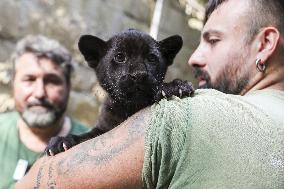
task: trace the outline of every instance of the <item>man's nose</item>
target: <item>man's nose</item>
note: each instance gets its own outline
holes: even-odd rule
[[[200,45],[194,52],[191,56],[188,61],[188,64],[193,67],[205,67],[206,65],[206,59],[203,52],[202,53],[202,48],[201,50]]]
[[[45,88],[44,81],[40,80],[37,80],[35,85],[34,92],[33,91],[34,97],[35,97],[39,99],[41,99],[45,97],[46,96],[46,92]]]

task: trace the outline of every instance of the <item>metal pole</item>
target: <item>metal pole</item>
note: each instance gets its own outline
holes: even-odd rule
[[[155,6],[154,12],[151,25],[150,30],[150,35],[156,40],[158,35],[160,20],[161,20],[161,16],[163,7],[163,0],[157,0]]]

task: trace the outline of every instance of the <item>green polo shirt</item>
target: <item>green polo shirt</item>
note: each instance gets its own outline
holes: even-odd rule
[[[14,173],[19,159],[22,159],[28,161],[28,168],[40,157],[42,153],[35,152],[29,149],[20,141],[17,127],[16,127],[19,116],[15,111],[10,113],[4,113],[0,115],[0,173],[0,189],[8,189],[13,188],[16,181],[12,178]],[[79,134],[87,131],[88,129],[80,123],[75,121],[71,119],[71,125],[72,125],[70,133],[73,134]]]

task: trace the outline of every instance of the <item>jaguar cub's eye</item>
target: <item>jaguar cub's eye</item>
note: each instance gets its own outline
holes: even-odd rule
[[[125,63],[126,61],[126,57],[123,53],[119,53],[114,56],[114,61],[118,63]]]
[[[147,58],[148,61],[154,63],[158,61],[158,58],[155,54],[151,53],[150,53]]]

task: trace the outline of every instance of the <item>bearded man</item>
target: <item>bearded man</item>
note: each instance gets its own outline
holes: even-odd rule
[[[70,133],[78,134],[87,131],[86,127],[66,116],[65,113],[68,101],[71,84],[70,77],[73,70],[70,53],[61,45],[56,41],[39,35],[37,36],[28,36],[23,39],[17,44],[15,52],[12,57],[14,67],[13,86],[13,95],[17,112],[11,112],[0,115],[0,188],[13,188],[14,183],[24,175],[34,162],[43,152],[50,138],[54,136],[65,136]]]

